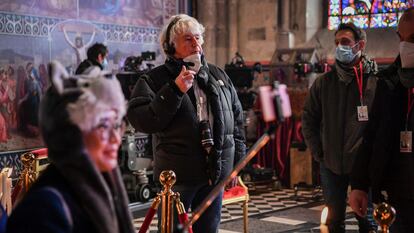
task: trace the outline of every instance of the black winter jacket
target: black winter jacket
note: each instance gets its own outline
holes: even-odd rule
[[[192,88],[185,94],[180,92],[174,82],[175,78],[179,75],[182,65],[181,61],[169,58],[164,65],[157,67],[139,79],[131,95],[127,116],[132,125],[139,131],[153,135],[154,167],[154,179],[158,180],[160,172],[164,170],[173,170],[177,176],[177,183],[190,184],[206,182],[210,177],[215,184],[230,172],[234,165],[245,153],[245,139],[243,125],[243,115],[242,108],[232,83],[224,71],[213,65],[204,62],[203,67],[208,75],[208,81],[205,90],[208,101],[213,117],[213,126],[212,131],[215,144],[212,151],[208,157],[208,161],[201,145],[199,126],[195,106],[193,102],[194,96]],[[207,169],[212,170],[212,176],[208,176]]]
[[[352,189],[358,189],[367,191],[368,187],[372,187],[374,191],[386,190],[391,198],[414,199],[414,153],[400,153],[400,132],[405,130],[405,124],[407,115],[408,103],[408,89],[401,84],[399,74],[401,67],[400,59],[398,57],[395,62],[386,69],[380,72],[378,76],[381,80],[378,84],[377,92],[373,108],[373,117],[364,136],[364,140],[363,145],[355,163],[351,176],[351,185]],[[408,119],[407,130],[414,132],[414,115],[412,109]],[[414,77],[414,69],[403,69],[407,72],[413,74],[410,76]]]
[[[339,76],[339,65],[337,64],[332,70],[316,79],[311,88],[307,99],[305,103],[304,110],[302,117],[303,124],[302,128],[306,144],[310,149],[311,153],[316,161],[323,163],[328,169],[339,175],[351,173],[353,163],[356,155],[362,142],[362,138],[367,122],[359,122],[357,119],[357,106],[361,106],[359,95],[358,86],[352,68],[347,71],[346,75]],[[375,62],[364,62],[363,98],[364,104],[368,106],[368,114],[370,114],[375,92],[377,79],[375,76],[376,66]]]
[[[92,66],[96,66],[103,70],[103,66],[98,62],[93,60],[87,59],[86,59],[80,63],[76,70],[75,74],[77,75],[81,74],[88,68]]]

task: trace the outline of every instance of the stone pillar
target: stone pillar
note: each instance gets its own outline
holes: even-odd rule
[[[279,5],[281,8],[281,25],[281,30],[279,30],[278,41],[277,47],[280,48],[290,48],[294,46],[294,36],[293,34],[290,30],[290,0],[279,0]]]
[[[238,26],[237,28],[238,52],[245,58],[246,55],[249,54],[248,41],[248,30],[250,26],[249,21],[252,21],[246,16],[249,15],[245,12],[249,12],[252,2],[256,3],[256,1],[248,0],[239,0],[238,3],[238,9],[237,7],[238,13],[237,22]],[[234,54],[234,52],[232,56],[233,58]]]
[[[216,26],[217,30],[215,31],[216,35],[216,63],[219,67],[224,68],[224,65],[229,61],[228,54],[229,35],[228,24],[228,16],[227,12],[229,8],[226,0],[216,0],[216,18],[218,19],[216,22]]]
[[[318,30],[322,28],[323,12],[323,2],[320,0],[307,0],[306,7],[306,41],[310,40],[317,32]]]
[[[216,34],[215,30],[217,13],[216,10],[216,0],[204,0],[202,4],[197,4],[197,8],[198,18],[199,22],[203,24],[206,30],[205,32],[203,49],[206,57],[208,61],[214,64],[217,62],[216,57]]]
[[[280,1],[281,5],[281,16],[282,14],[281,20],[282,18],[281,27],[282,31],[286,32],[290,31],[290,0],[282,0]]]
[[[228,59],[229,57],[228,62],[233,58],[236,52],[239,51],[239,27],[242,27],[239,23],[239,6],[238,1],[240,0],[229,0],[228,3],[227,11],[229,18],[227,27],[228,29],[229,34],[228,55],[227,53]]]

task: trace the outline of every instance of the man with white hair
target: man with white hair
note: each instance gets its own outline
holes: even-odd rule
[[[194,210],[214,187],[217,183],[229,174],[234,165],[245,153],[245,138],[243,129],[242,108],[232,83],[223,70],[214,65],[207,63],[202,50],[204,27],[195,19],[187,15],[181,14],[172,17],[161,32],[160,41],[167,58],[164,64],[155,68],[139,79],[132,93],[127,115],[130,122],[137,130],[153,135],[154,166],[154,179],[158,180],[160,172],[164,170],[173,170],[177,176],[177,181],[173,189],[180,194],[186,209],[190,208]],[[193,226],[194,233],[212,233],[217,232],[220,220],[222,192]]]

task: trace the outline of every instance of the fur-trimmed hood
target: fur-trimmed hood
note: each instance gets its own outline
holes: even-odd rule
[[[85,130],[94,125],[95,119],[108,105],[117,105],[116,110],[122,118],[125,113],[125,101],[118,81],[113,77],[107,77],[99,70],[93,69],[86,75],[69,77],[64,69],[60,64],[54,62],[50,65],[51,85],[46,92],[41,102],[40,111],[40,126],[44,140],[49,150],[48,155],[51,162],[65,177],[84,210],[91,219],[98,232],[106,233],[121,232],[134,232],[131,216],[128,207],[128,200],[119,169],[116,168],[109,172],[101,173],[92,162],[84,146],[81,129]]]

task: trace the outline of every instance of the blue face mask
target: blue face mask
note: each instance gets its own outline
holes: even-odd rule
[[[104,70],[108,67],[108,62],[106,58],[105,58],[102,63],[103,64],[101,64]]]
[[[357,56],[359,57],[361,53],[361,51],[358,51],[358,52],[354,54],[352,50],[357,44],[356,43],[353,47],[342,45],[339,44],[336,49],[336,53],[335,55],[336,59],[342,63],[346,64],[350,64],[353,60],[354,61]]]

